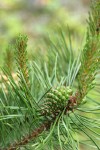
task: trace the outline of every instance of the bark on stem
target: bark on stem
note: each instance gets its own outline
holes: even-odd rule
[[[50,127],[52,122],[49,121],[45,122],[38,128],[29,135],[22,139],[22,141],[15,143],[9,146],[10,147],[4,150],[16,150],[17,148],[27,144],[27,143],[38,136],[40,135],[38,134],[41,134],[44,130],[48,130]]]

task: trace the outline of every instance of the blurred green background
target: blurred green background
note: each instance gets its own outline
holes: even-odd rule
[[[68,27],[66,26],[69,26],[70,30],[70,32],[73,37],[72,43],[73,43],[75,49],[77,49],[81,47],[86,31],[86,20],[88,15],[89,5],[89,0],[79,0],[81,1],[73,0],[74,1],[68,0],[0,0],[0,66],[4,66],[5,63],[9,63],[5,61],[10,61],[11,57],[13,58],[13,54],[14,48],[10,48],[8,53],[7,54],[8,49],[7,47],[8,43],[13,44],[15,41],[16,37],[19,33],[23,33],[27,34],[29,39],[28,46],[27,51],[28,49],[28,54],[29,60],[31,59],[35,59],[35,55],[36,57],[40,52],[40,55],[44,53],[45,49],[43,45],[43,41],[44,39],[46,43],[49,35],[51,33],[55,34],[55,30],[59,24],[63,30],[66,34],[66,38],[68,36],[66,31]]]

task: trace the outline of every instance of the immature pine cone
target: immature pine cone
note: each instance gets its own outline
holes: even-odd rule
[[[42,115],[46,116],[47,117],[52,118],[58,115],[58,113],[62,112],[63,111],[66,106],[67,108],[68,101],[69,103],[70,96],[72,96],[72,92],[73,93],[71,89],[69,87],[61,86],[62,87],[58,87],[50,89],[50,90],[45,96],[42,106]]]

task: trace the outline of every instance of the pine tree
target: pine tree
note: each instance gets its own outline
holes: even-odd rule
[[[93,81],[98,79],[96,77],[100,66],[100,4],[99,0],[95,0],[91,2],[91,10],[89,14],[87,33],[86,38],[86,42],[82,51],[81,56],[77,59],[73,57],[74,55],[73,51],[69,52],[72,49],[68,49],[64,35],[63,31],[61,30],[59,37],[64,48],[64,52],[63,55],[51,41],[51,46],[54,50],[49,53],[49,57],[52,56],[50,61],[54,62],[54,66],[48,67],[48,64],[39,65],[38,63],[34,62],[32,64],[28,64],[27,53],[26,49],[28,40],[26,35],[19,35],[16,40],[15,49],[16,65],[18,69],[17,73],[18,77],[18,83],[15,82],[11,74],[5,69],[3,69],[4,73],[7,77],[10,83],[4,81],[7,91],[6,93],[2,86],[0,92],[0,150],[15,150],[19,149],[40,150],[78,150],[82,147],[85,149],[96,149],[100,150],[100,146],[99,142],[100,136],[100,122],[99,118],[100,104],[93,95],[89,92],[90,90],[97,95],[96,83]],[[69,67],[67,71],[65,70],[61,73],[61,66]],[[58,62],[59,57],[64,58],[64,61]],[[69,58],[66,63],[65,55],[68,54]],[[78,84],[77,88],[74,83]],[[84,99],[86,99],[85,104]]]

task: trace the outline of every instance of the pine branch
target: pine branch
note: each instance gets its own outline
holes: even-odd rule
[[[94,83],[93,82],[95,78],[98,68],[99,70],[100,64],[100,1],[98,0],[92,2],[91,11],[90,16],[89,14],[88,26],[89,24],[87,32],[86,43],[83,50],[82,55],[81,62],[81,66],[79,71],[78,80],[79,85],[78,102],[80,103],[87,93],[94,87]]]
[[[41,126],[40,127],[35,129],[32,133],[27,136],[25,136],[22,140],[11,145],[5,150],[15,150],[19,147],[24,146],[30,142],[32,140],[38,137],[43,131],[47,131],[49,130],[51,126],[56,120],[56,119],[59,120],[59,114],[63,114],[62,113],[64,110],[64,114],[68,114],[70,112],[68,111],[73,111],[73,107],[74,109],[77,105],[76,101],[76,97],[72,96],[72,91],[68,86],[67,88],[63,86],[58,88],[52,89],[48,92],[46,93],[46,97],[44,98],[44,102],[42,106],[41,104],[42,109],[40,110],[41,116],[42,116],[48,121],[43,122]]]
[[[13,88],[10,89],[11,94],[7,95],[3,92],[5,98],[7,102],[7,107],[2,97],[1,101],[2,103],[0,112],[1,116],[0,117],[3,131],[0,131],[4,144],[0,143],[1,146],[7,150],[14,150],[28,145],[33,139],[33,143],[37,148],[43,146],[44,149],[49,140],[53,142],[53,137],[58,142],[56,148],[63,150],[64,149],[70,149],[77,150],[81,141],[74,137],[76,137],[75,133],[84,133],[89,139],[89,140],[93,142],[96,148],[99,148],[98,144],[96,143],[94,137],[100,137],[97,132],[98,130],[99,121],[97,120],[95,123],[94,119],[88,118],[81,116],[73,111],[76,110],[83,111],[92,113],[92,110],[86,111],[89,109],[82,108],[80,109],[78,104],[81,102],[84,97],[93,86],[93,81],[96,75],[96,71],[99,67],[100,57],[99,59],[100,49],[99,41],[100,43],[99,24],[99,1],[97,0],[92,5],[92,10],[90,14],[88,23],[89,23],[88,31],[87,32],[86,43],[82,52],[81,65],[78,77],[79,85],[78,93],[74,97],[74,93],[70,87],[64,86],[64,81],[54,80],[54,84],[52,81],[54,78],[58,79],[56,75],[56,63],[53,77],[49,77],[47,70],[46,74],[40,70],[38,66],[34,66],[34,70],[31,74],[35,74],[34,80],[32,83],[35,81],[33,90],[36,89],[36,94],[34,90],[30,92],[29,81],[29,73],[27,65],[27,57],[26,53],[27,41],[27,36],[19,35],[16,42],[16,59],[18,68],[19,86],[17,86],[12,78],[10,78],[10,82]],[[49,131],[51,137],[44,139],[44,132],[42,131],[46,131],[45,134]],[[41,143],[39,137],[42,132],[43,140]],[[44,90],[46,91],[50,84],[51,88],[44,94]],[[51,132],[50,128],[53,124],[54,127],[52,133]],[[35,140],[39,141],[38,147],[34,141]],[[77,72],[75,68],[74,72],[74,76],[76,76]],[[73,72],[68,71],[69,75]],[[46,75],[48,80],[44,79]],[[37,96],[35,102],[35,93]],[[90,133],[94,136],[92,139]],[[96,112],[99,108],[95,108]],[[94,132],[94,128],[96,128],[96,132]],[[73,79],[73,76],[68,79]],[[72,64],[73,68],[74,68],[74,63]],[[62,74],[60,78],[63,78]],[[32,129],[29,131],[32,125]],[[12,139],[12,135],[16,135],[13,137]],[[54,148],[49,147],[53,150]],[[43,97],[40,99],[41,95]],[[6,140],[4,138],[7,136]],[[24,138],[21,137],[24,135]],[[26,116],[28,113],[28,117]],[[25,126],[25,130],[23,129]],[[13,142],[16,141],[16,143]]]

